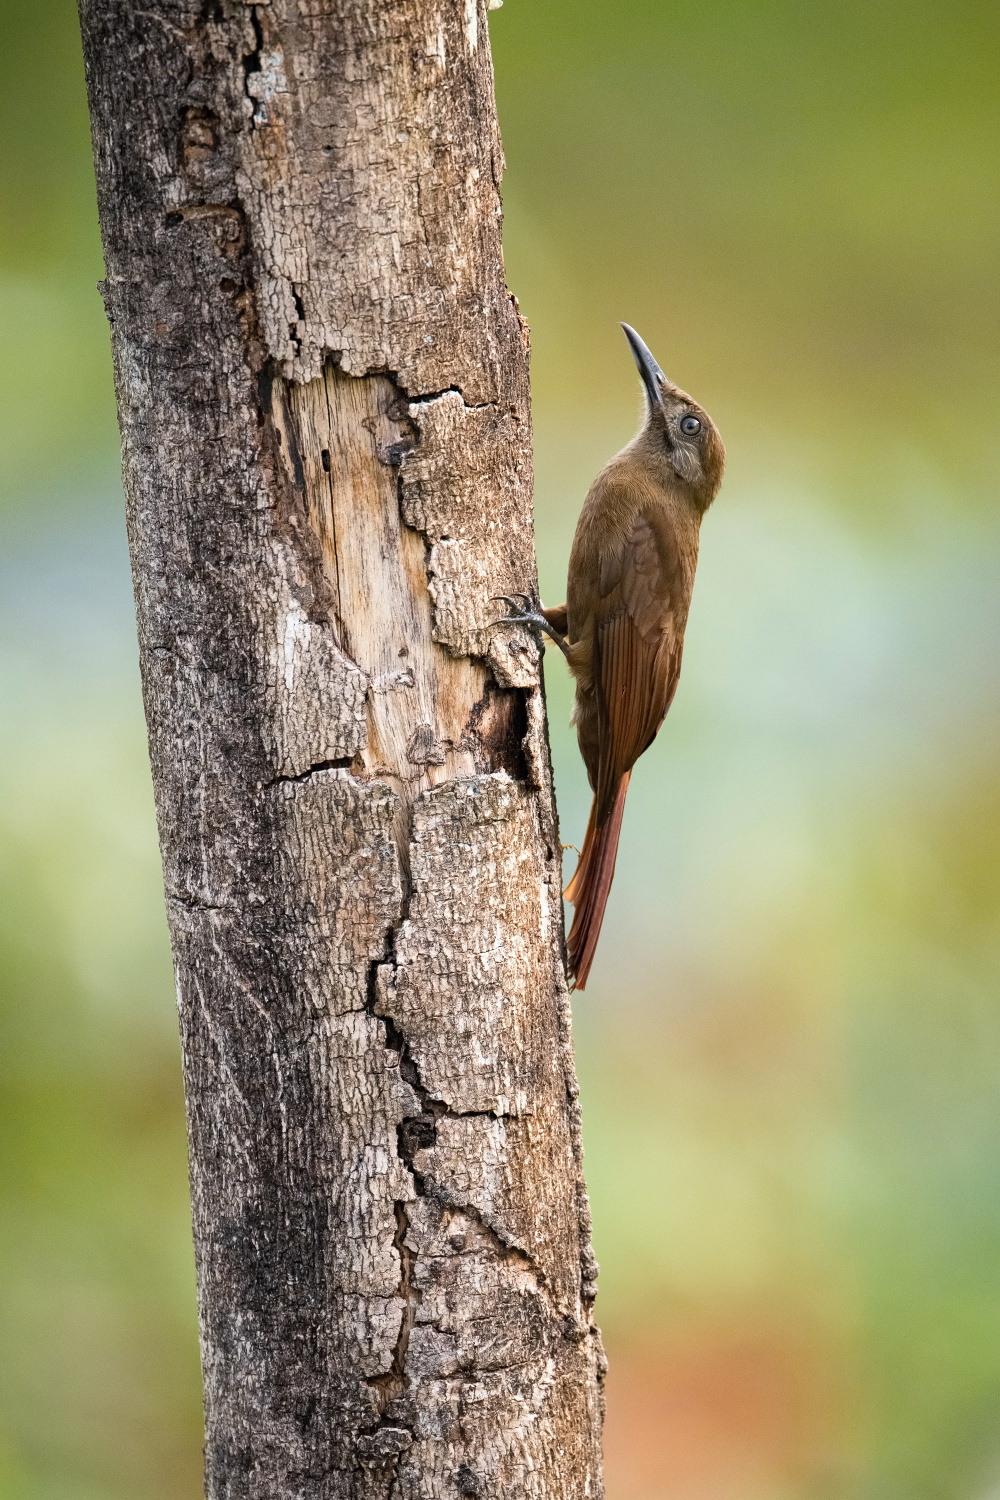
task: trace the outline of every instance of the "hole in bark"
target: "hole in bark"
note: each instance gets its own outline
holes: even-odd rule
[[[272,393],[274,378],[274,372],[271,363],[267,362],[261,369],[257,379],[258,399],[260,408],[265,414],[270,415],[272,410]]]
[[[397,1128],[398,1151],[401,1159],[412,1169],[413,1161],[418,1150],[428,1149],[436,1145],[437,1135],[436,1126],[432,1117],[423,1116],[404,1120]]]
[[[400,1076],[421,1096],[425,1109],[430,1108],[429,1101],[423,1098],[426,1092],[423,1088],[417,1068],[409,1054],[409,1049],[404,1037],[392,1019],[386,1016],[378,1016],[385,1028],[387,1048],[396,1052],[400,1058]],[[369,977],[368,992],[369,1005],[374,1015],[376,977],[377,965],[372,965]],[[445,1106],[440,1106],[442,1113]]]
[[[455,1478],[459,1494],[465,1497],[483,1497],[483,1491],[482,1483],[478,1477],[468,1466],[463,1464],[458,1469]]]
[[[411,441],[404,440],[388,446],[378,454],[381,462],[390,467],[400,467],[405,456],[413,451],[415,444]]]
[[[500,689],[492,678],[487,683],[483,698],[475,705],[466,727],[465,737],[472,740],[485,773],[503,769],[515,780],[524,781],[528,775],[523,743],[528,731],[527,708],[523,691]]]
[[[330,453],[328,449],[323,449],[321,452],[321,460],[323,471],[327,473],[331,472],[331,466]]]
[[[306,502],[304,469],[297,441],[297,431],[288,403],[285,384],[275,370],[273,361],[268,360],[258,373],[257,384],[259,408],[265,417],[277,418],[272,425],[277,444],[281,445],[281,430],[283,426],[287,440],[288,460],[291,464],[295,485],[304,506]]]
[[[234,293],[237,289],[238,283],[231,278],[227,277],[223,277],[219,284],[222,291],[226,293]]]
[[[436,1145],[436,1121],[447,1112],[447,1106],[442,1102],[431,1098],[420,1077],[419,1071],[410,1054],[409,1045],[393,1019],[376,1011],[379,961],[369,963],[367,979],[367,1008],[369,1013],[381,1021],[385,1031],[386,1047],[398,1054],[400,1076],[413,1090],[420,1102],[422,1113],[405,1118],[397,1127],[397,1148],[400,1159],[413,1174],[415,1188],[419,1197],[423,1195],[423,1180],[414,1170],[414,1159],[417,1151]]]
[[[184,221],[184,216],[181,212],[171,211],[165,217],[165,225],[169,228],[174,228],[180,226]]]
[[[243,57],[243,64],[245,77],[248,81],[251,75],[260,72],[260,58],[263,47],[263,33],[256,7],[252,6],[250,10],[250,16],[253,28],[256,47],[254,52]],[[249,88],[245,91],[249,94]]]

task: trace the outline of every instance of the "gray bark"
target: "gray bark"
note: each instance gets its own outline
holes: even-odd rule
[[[491,595],[533,584],[527,337],[501,268],[498,137],[484,0],[81,1],[145,701],[183,1044],[205,1392],[207,1493],[213,1497],[599,1497],[602,1354],[591,1312],[595,1289],[563,955],[560,863],[537,644],[514,627],[490,632]]]

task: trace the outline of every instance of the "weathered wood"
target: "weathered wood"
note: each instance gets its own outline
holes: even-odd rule
[[[601,1351],[591,1313],[595,1290],[563,959],[560,863],[537,646],[516,628],[490,632],[491,596],[534,580],[526,334],[504,282],[500,244],[500,156],[484,0],[147,0],[81,0],[146,711],[181,1020],[206,1402],[206,1474],[210,1497],[600,1497]]]

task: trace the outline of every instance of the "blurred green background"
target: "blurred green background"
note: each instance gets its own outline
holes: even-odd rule
[[[507,273],[533,329],[538,539],[544,598],[559,603],[574,520],[590,478],[635,427],[640,391],[617,320],[635,323],[667,371],[711,410],[729,446],[728,480],[706,523],[681,689],[665,729],[633,778],[614,893],[591,984],[575,1008],[609,1376],[609,1500],[998,1500],[1000,1490],[1000,512],[996,506],[1000,9],[897,0],[878,6],[820,0],[509,0],[491,19],[504,144]],[[192,1500],[200,1491],[200,1403],[178,1049],[136,660],[87,120],[76,17],[69,0],[7,0],[0,70],[0,490],[0,821],[0,1495],[5,1500]],[[546,661],[564,839],[580,841],[588,805],[561,660]]]

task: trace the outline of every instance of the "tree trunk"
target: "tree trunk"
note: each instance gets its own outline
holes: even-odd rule
[[[145,700],[183,1042],[206,1409],[207,1492],[213,1497],[599,1497],[602,1368],[563,954],[560,860],[537,645],[516,627],[490,632],[491,595],[533,586],[527,334],[505,285],[500,244],[501,169],[484,0],[145,0],[81,0]]]

